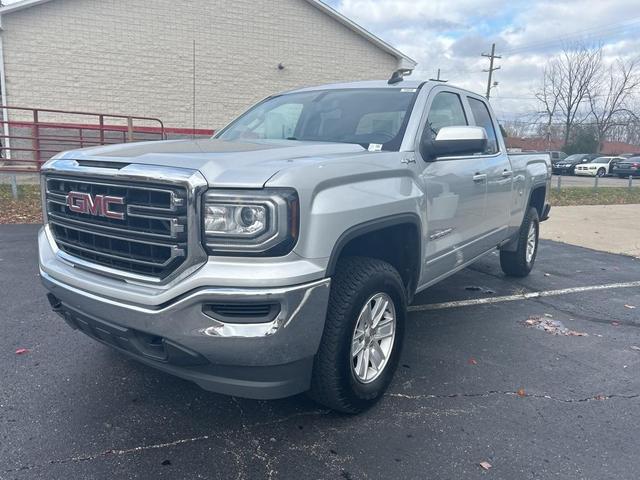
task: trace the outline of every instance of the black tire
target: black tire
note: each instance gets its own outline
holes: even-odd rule
[[[597,176],[600,177],[605,177],[606,175],[606,169],[604,168],[600,168],[597,172]]]
[[[526,214],[517,237],[517,247],[516,251],[510,251],[500,250],[500,261],[501,267],[504,273],[509,276],[520,277],[526,277],[531,271],[535,262],[538,250],[539,234],[539,219],[537,210],[534,208],[530,208]],[[531,259],[527,261],[527,242],[530,229],[533,223],[535,230],[535,247]]]
[[[403,343],[406,312],[406,293],[401,277],[395,268],[386,262],[377,259],[362,257],[347,257],[340,261],[333,277],[326,321],[320,346],[314,361],[310,395],[315,401],[340,412],[352,414],[361,412],[372,406],[384,393],[391,381],[397,365]],[[357,378],[354,370],[351,349],[353,335],[360,312],[370,298],[377,293],[385,293],[391,298],[396,314],[395,336],[386,362],[375,379],[369,383],[364,383]]]

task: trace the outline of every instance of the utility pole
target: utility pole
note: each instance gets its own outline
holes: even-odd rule
[[[486,57],[490,59],[490,66],[488,70],[483,70],[483,72],[488,72],[488,80],[487,84],[486,97],[489,101],[492,85],[492,75],[495,70],[499,70],[501,68],[500,66],[494,67],[494,59],[499,59],[503,57],[495,55],[495,43],[492,43],[491,54],[486,54],[484,53],[480,56]]]

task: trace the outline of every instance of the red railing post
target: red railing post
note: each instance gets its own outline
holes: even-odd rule
[[[132,117],[128,117],[127,120],[127,142],[133,142],[134,139],[133,134],[133,121]]]
[[[33,109],[33,125],[32,129],[33,137],[32,143],[34,151],[34,157],[39,169],[39,165],[41,162],[40,148],[39,127],[39,119],[38,110]]]
[[[100,144],[103,145],[104,143],[104,115],[99,115],[99,125],[100,133],[99,131]]]

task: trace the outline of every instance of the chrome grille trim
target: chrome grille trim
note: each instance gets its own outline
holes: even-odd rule
[[[80,165],[74,160],[52,159],[42,167],[42,192],[47,236],[58,257],[73,266],[131,282],[167,284],[194,271],[206,261],[207,255],[200,242],[201,219],[199,213],[200,194],[207,188],[207,182],[197,170],[149,165],[126,164],[120,169],[93,167],[87,161]],[[54,182],[66,181],[70,183],[87,185],[87,189],[93,192],[92,185],[108,188],[118,188],[128,193],[134,190],[144,190],[168,194],[168,207],[159,202],[148,204],[126,204],[126,217],[146,219],[164,223],[161,231],[144,231],[138,222],[135,228],[100,219],[95,217],[79,218],[66,210],[66,194],[55,188]],[[68,238],[57,238],[55,230],[60,227],[84,236],[81,242],[80,237]],[[98,248],[105,242],[111,246],[113,241],[128,242],[126,247],[113,251]],[[141,249],[152,252],[151,258],[139,254]],[[166,272],[157,275],[158,270],[150,270],[145,267],[156,269],[168,268]],[[65,206],[64,212],[55,212],[61,204]],[[150,223],[151,228],[161,225]],[[157,250],[163,255],[154,255]]]

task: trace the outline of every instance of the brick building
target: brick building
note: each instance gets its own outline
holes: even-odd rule
[[[414,61],[318,0],[23,0],[1,8],[0,80],[2,84],[2,100],[5,105],[128,114],[159,117],[170,127],[192,127],[195,76],[196,125],[201,128],[218,129],[249,105],[273,92],[306,85],[353,79],[387,78],[397,67],[414,68]]]
[[[547,139],[543,137],[529,137],[525,138],[509,137],[505,139],[506,146],[510,149],[522,151],[563,151],[563,139]],[[635,154],[640,152],[640,146],[621,142],[603,141],[599,153],[606,155],[617,155],[631,153]]]

